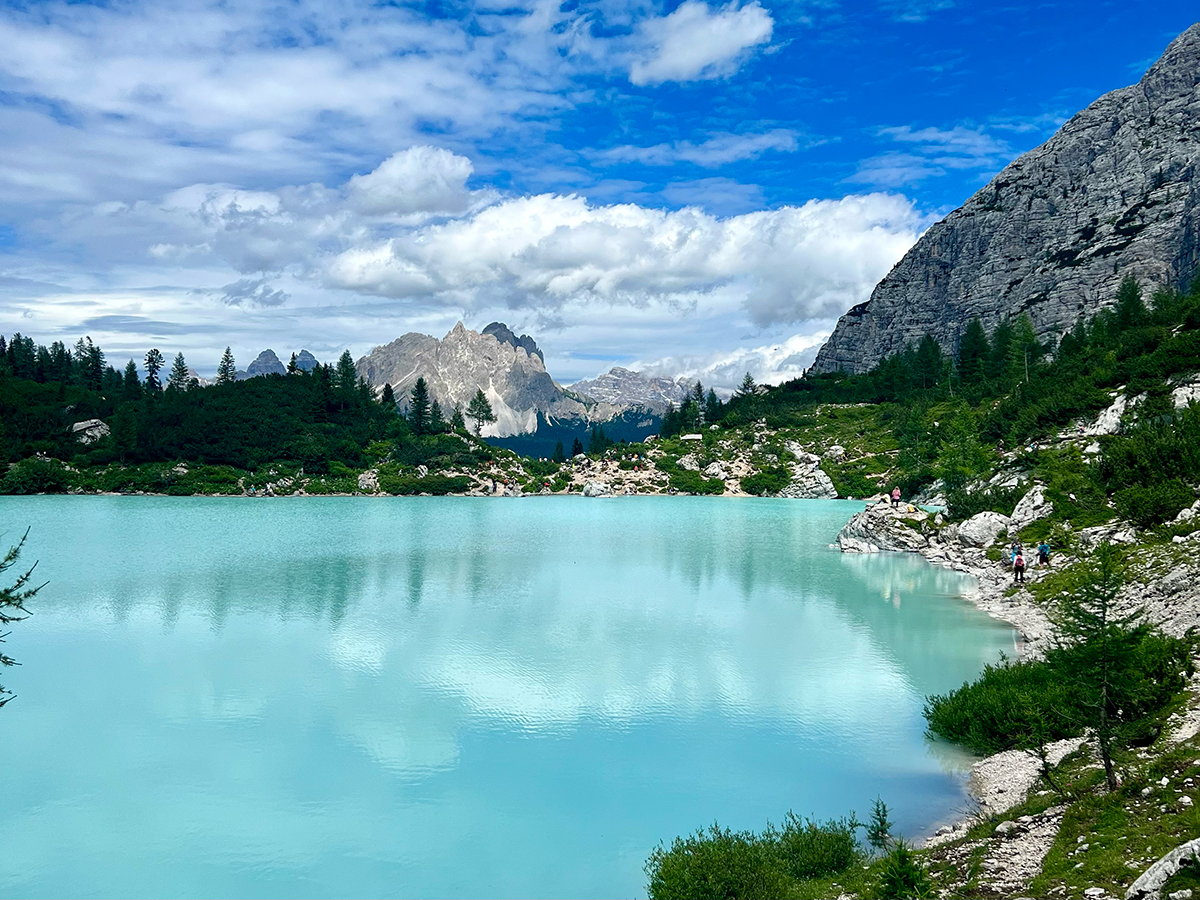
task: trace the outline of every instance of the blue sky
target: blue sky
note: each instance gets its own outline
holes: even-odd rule
[[[903,2],[647,2],[636,0],[221,3],[171,0],[155,3],[0,3],[0,323],[0,334],[20,330],[45,341],[92,335],[117,363],[154,345],[209,373],[228,343],[242,365],[268,345],[282,355],[304,346],[326,359],[348,347],[357,355],[408,330],[444,334],[459,318],[477,329],[496,318],[539,338],[551,373],[566,383],[621,363],[733,385],[747,368],[767,381],[798,375],[839,314],[861,299],[929,224],[966,199],[1015,156],[1043,142],[1069,116],[1105,92],[1132,83],[1197,16],[1193,4]]]

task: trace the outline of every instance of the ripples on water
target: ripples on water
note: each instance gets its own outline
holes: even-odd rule
[[[838,816],[882,794],[910,834],[949,815],[963,800],[957,753],[927,744],[920,712],[923,696],[959,685],[1012,645],[1012,634],[958,599],[964,578],[905,555],[843,556],[827,545],[858,504],[713,498],[526,499],[423,498],[273,500],[85,497],[0,499],[0,518],[10,535],[32,525],[28,555],[51,582],[8,644],[25,665],[5,675],[20,696],[0,714],[9,773],[0,821],[5,837],[0,886],[3,895],[242,896],[631,896],[643,894],[642,863],[654,844],[713,821],[755,829],[786,812]]]

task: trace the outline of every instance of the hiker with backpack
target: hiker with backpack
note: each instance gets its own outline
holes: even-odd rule
[[[1038,568],[1049,565],[1050,561],[1050,547],[1047,541],[1044,538],[1038,547]]]
[[[1025,571],[1026,565],[1023,553],[1018,550],[1013,560],[1014,583],[1025,583]]]

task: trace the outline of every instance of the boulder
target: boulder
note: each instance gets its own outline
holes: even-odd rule
[[[1053,503],[1045,498],[1045,486],[1039,483],[1034,485],[1017,504],[1010,518],[1009,528],[1013,531],[1017,531],[1036,521],[1047,517],[1053,513]]]
[[[975,515],[960,524],[957,530],[958,541],[965,546],[973,547],[988,548],[994,544],[1000,532],[1008,528],[1010,523],[1009,517],[997,512],[985,511]]]
[[[582,496],[587,497],[601,497],[610,495],[610,486],[603,482],[593,480],[585,483],[582,492]]]
[[[359,492],[366,493],[377,493],[379,489],[378,478],[378,473],[374,470],[369,470],[358,475],[357,482]]]
[[[838,461],[843,459],[847,453],[843,446],[835,444],[829,447],[824,454],[824,458],[833,461]]]
[[[700,464],[695,454],[689,453],[680,458],[677,463],[679,468],[689,471],[700,471]]]
[[[702,470],[702,474],[708,478],[716,478],[724,480],[728,477],[726,470],[720,462],[712,462]]]
[[[928,547],[928,539],[919,529],[929,516],[921,510],[911,514],[893,511],[889,504],[880,503],[871,505],[851,518],[837,536],[838,545],[842,552],[870,553],[883,552],[917,552]]]
[[[1148,868],[1141,876],[1137,878],[1125,893],[1126,900],[1159,900],[1162,895],[1162,890],[1168,880],[1183,866],[1200,862],[1200,838],[1182,844],[1162,857]]]
[[[71,427],[72,433],[75,439],[84,444],[89,444],[100,440],[111,433],[109,426],[100,419],[91,419],[75,423]]]

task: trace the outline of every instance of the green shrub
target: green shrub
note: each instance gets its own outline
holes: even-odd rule
[[[880,487],[877,482],[867,477],[869,471],[868,464],[858,461],[843,464],[826,462],[821,466],[831,479],[840,497],[845,498],[849,497],[864,498],[879,493]]]
[[[993,487],[971,490],[965,487],[953,487],[946,491],[947,502],[946,517],[951,520],[964,520],[984,511],[996,511],[1010,516],[1016,505],[1028,489],[1023,484],[1012,487]]]
[[[1011,749],[1035,747],[1041,740],[1050,741],[1077,735],[1088,718],[1087,700],[1071,673],[1078,672],[1092,649],[1087,644],[1052,648],[1044,659],[988,665],[979,679],[947,694],[927,697],[925,715],[931,732],[984,755]],[[1117,679],[1121,689],[1112,695],[1112,714],[1126,736],[1133,739],[1153,732],[1162,711],[1185,686],[1186,673],[1191,671],[1190,642],[1162,635],[1142,625],[1127,633],[1135,646],[1130,663]]]
[[[725,483],[720,479],[707,479],[697,472],[677,469],[669,475],[670,485],[681,493],[698,494],[722,494],[725,490]]]
[[[838,874],[861,860],[862,854],[855,832],[857,824],[853,817],[819,823],[810,819],[802,821],[790,812],[785,817],[782,829],[778,832],[768,829],[767,835],[773,838],[780,859],[786,871],[796,879],[813,879]]]
[[[734,832],[714,824],[707,832],[699,831],[685,838],[675,838],[668,850],[661,845],[652,852],[645,866],[648,882],[646,888],[650,900],[732,900],[736,898],[757,899],[786,897],[790,892],[789,879],[781,869],[778,857],[770,843],[750,831]]]
[[[765,469],[755,474],[742,479],[740,483],[743,490],[747,493],[760,496],[777,494],[785,488],[790,480],[790,474],[784,466],[778,466]]]
[[[0,483],[0,494],[11,494],[18,495],[44,493],[62,493],[67,489],[69,481],[68,473],[62,463],[57,460],[33,457],[12,466]]]
[[[897,841],[883,860],[875,890],[875,896],[884,900],[896,900],[896,898],[925,898],[934,896],[932,883],[924,867],[914,852],[902,841]]]
[[[1195,495],[1191,488],[1177,478],[1162,482],[1132,485],[1117,491],[1112,498],[1119,514],[1140,527],[1149,528],[1174,518],[1180,511],[1194,502]]]

